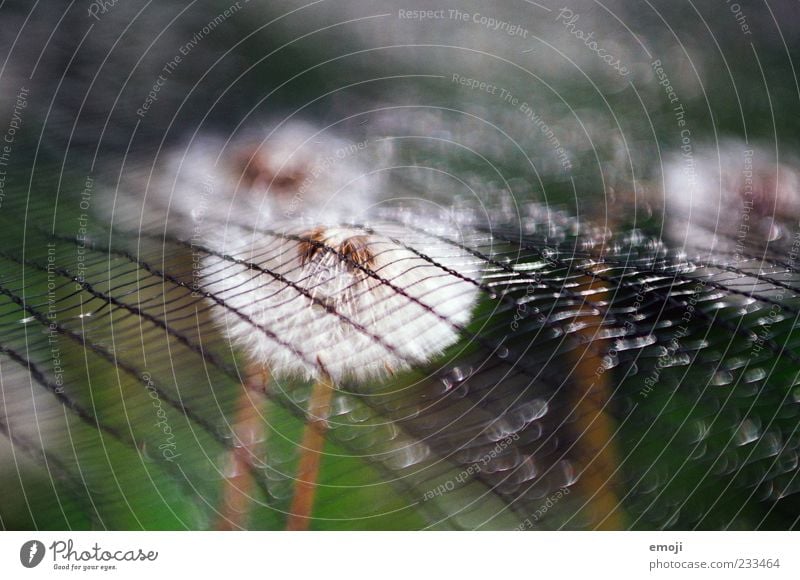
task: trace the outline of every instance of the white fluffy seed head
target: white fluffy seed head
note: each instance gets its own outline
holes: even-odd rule
[[[281,221],[305,221],[330,223],[356,219],[368,210],[381,190],[381,172],[371,172],[365,160],[373,152],[366,141],[349,141],[300,121],[287,121],[273,130],[239,136],[232,140],[204,134],[185,146],[173,148],[162,155],[152,168],[144,168],[120,187],[115,196],[108,196],[103,212],[114,217],[115,224],[125,230],[144,230],[150,232],[166,232],[186,238],[201,238],[208,231],[230,224],[237,226],[258,227]]]
[[[253,360],[266,364],[275,375],[317,378],[325,371],[337,384],[347,380],[364,381],[427,362],[456,341],[463,326],[468,322],[477,292],[480,262],[454,245],[396,225],[378,225],[379,233],[353,227],[317,227],[289,226],[274,234],[257,234],[244,230],[227,233],[225,257],[210,256],[204,260],[204,286],[229,307],[215,309],[215,318],[233,342],[247,352]]]
[[[700,149],[691,156],[681,155],[666,165],[665,172],[665,211],[668,222],[668,233],[675,244],[714,253],[735,253],[746,248],[758,252],[764,251],[766,244],[787,236],[786,226],[797,228],[797,220],[800,215],[800,172],[788,163],[777,163],[774,151],[740,142],[729,141],[716,148]]]
[[[196,138],[189,146],[167,152],[158,170],[138,176],[116,200],[115,214],[125,221],[122,229],[171,234],[190,241],[205,256],[198,273],[200,285],[209,293],[215,321],[231,341],[254,362],[268,366],[274,375],[319,378],[324,371],[337,383],[348,380],[363,381],[429,361],[458,340],[460,330],[468,322],[477,293],[480,261],[455,245],[403,226],[387,223],[373,225],[378,233],[350,224],[369,223],[382,194],[381,173],[366,161],[378,153],[366,142],[347,141],[301,122],[288,122],[253,139],[246,135],[229,141],[211,136]]]

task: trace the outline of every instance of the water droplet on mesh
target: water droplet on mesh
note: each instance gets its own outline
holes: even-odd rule
[[[294,492],[292,479],[282,479],[274,482],[272,484],[267,486],[267,490],[270,496],[277,500],[282,500],[287,499],[292,496]]]
[[[34,321],[35,319],[34,315],[29,317],[26,317],[17,321],[21,324],[27,324]]]
[[[697,340],[684,340],[682,345],[685,350],[701,350],[707,348],[710,344],[708,340],[704,339],[699,339]]]
[[[729,371],[718,371],[713,375],[711,379],[710,384],[716,386],[722,386],[730,384],[734,380],[733,374]]]
[[[763,483],[758,489],[754,498],[758,501],[766,501],[770,499],[773,495],[774,491],[774,487],[773,482],[769,481]]]
[[[359,430],[355,428],[346,426],[343,426],[337,430],[337,436],[340,440],[345,441],[351,441],[355,439],[359,434]]]
[[[689,354],[685,353],[681,353],[673,356],[667,356],[661,359],[658,364],[662,367],[667,368],[667,367],[686,366],[691,363],[691,358]]]
[[[651,356],[658,358],[663,358],[669,356],[669,351],[666,347],[662,346],[657,346],[650,350]]]
[[[140,452],[144,460],[149,463],[152,463],[156,461],[156,457],[152,455],[151,449],[147,442],[143,442],[140,447]]]
[[[357,405],[351,412],[347,414],[347,418],[354,423],[362,423],[370,418],[372,414],[369,408],[363,405]]]
[[[229,479],[237,476],[245,472],[246,468],[233,458],[233,454],[226,454],[223,459],[222,468],[222,473],[225,478]]]
[[[793,451],[785,451],[780,456],[777,467],[780,473],[785,473],[794,472],[797,468],[800,461],[797,452]]]
[[[665,528],[673,527],[678,523],[681,512],[679,508],[672,513],[667,521],[663,526]]]
[[[768,432],[759,442],[759,451],[758,458],[767,458],[774,457],[779,454],[782,448],[782,444],[780,435],[774,432]]]
[[[310,389],[306,387],[302,387],[298,388],[294,388],[289,395],[291,401],[298,404],[302,404],[307,402],[310,396]]]
[[[402,469],[418,463],[426,459],[430,455],[430,450],[426,444],[417,441],[416,443],[405,445],[392,451],[386,456],[385,461],[386,465],[392,469]]]
[[[566,460],[563,460],[559,462],[557,473],[559,482],[559,487],[563,488],[568,487],[577,482],[578,476],[571,462]]]
[[[542,399],[535,399],[518,406],[513,413],[519,417],[527,424],[544,417],[548,411],[548,404],[546,400]]]
[[[453,387],[453,382],[450,376],[446,374],[446,376],[441,377],[441,383],[444,389],[443,391],[437,391],[435,394],[437,395],[445,393],[450,391]]]
[[[495,442],[505,439],[512,435],[516,432],[508,418],[502,417],[493,421],[492,421],[486,430],[486,435],[489,440]]]
[[[538,476],[539,471],[532,455],[526,455],[519,465],[514,471],[510,479],[512,479],[518,483],[523,483],[531,480]]]
[[[747,371],[744,375],[743,379],[745,383],[750,383],[762,380],[767,377],[767,371],[763,368],[752,368]]]
[[[264,441],[265,437],[265,431],[255,424],[246,424],[244,425],[236,425],[233,430],[234,430],[233,445],[238,448],[245,447]]]
[[[278,481],[286,479],[287,475],[282,471],[272,465],[266,465],[263,470],[262,470],[266,479],[270,481]]]
[[[228,421],[224,420],[220,422],[217,428],[217,432],[220,438],[224,441],[229,443],[233,440],[234,436],[232,430],[232,425]]]
[[[635,363],[630,363],[630,364],[626,372],[625,378],[634,376],[638,374],[639,372],[639,368],[637,364]]]
[[[616,355],[612,355],[606,354],[602,359],[602,365],[604,369],[609,370],[615,367],[619,364],[619,359]]]
[[[396,425],[392,422],[387,422],[382,427],[382,434],[380,438],[384,441],[391,441],[396,439],[400,434],[400,432]]]
[[[738,356],[734,356],[727,359],[724,364],[727,370],[735,370],[743,367],[747,365],[750,361],[749,357]]]
[[[506,472],[516,468],[519,464],[521,460],[519,452],[516,449],[512,448],[510,450],[502,452],[501,454],[491,456],[482,468],[483,472],[491,474],[491,473]]]
[[[274,466],[281,465],[291,461],[296,457],[296,451],[295,447],[289,444],[282,438],[277,437],[271,439],[267,437],[267,448],[265,453],[269,463]]]
[[[455,383],[460,383],[470,376],[472,372],[472,368],[463,369],[460,367],[454,367],[451,372],[451,377]]]
[[[800,491],[800,478],[792,477],[793,478],[775,485],[775,494],[778,500],[796,493]]]
[[[342,415],[352,411],[356,407],[357,403],[354,397],[341,393],[337,393],[334,397],[331,403],[329,414],[332,417]]]
[[[188,506],[188,517],[190,529],[210,529],[210,524],[208,515],[196,504],[193,503]]]
[[[689,458],[693,460],[699,460],[707,453],[708,447],[707,443],[703,442],[698,444],[692,449],[690,449]]]
[[[750,419],[745,419],[739,426],[735,435],[736,445],[743,446],[757,440],[760,435],[760,428]]]
[[[657,473],[651,473],[642,478],[636,489],[637,494],[646,495],[656,492],[661,487],[661,483],[660,478]]]
[[[779,225],[778,225],[773,222],[770,226],[767,236],[767,241],[772,242],[777,240],[782,237],[782,231]]]
[[[646,335],[648,336],[635,337],[627,339],[620,339],[615,341],[614,346],[614,350],[620,351],[643,348],[653,344],[656,342],[656,337],[652,335]]]
[[[498,357],[502,359],[506,359],[509,355],[509,349],[503,346],[502,346],[498,348],[496,353]]]
[[[697,443],[707,438],[710,432],[710,428],[709,424],[702,420],[696,420],[694,423],[695,432],[694,435],[690,441],[692,443]]]

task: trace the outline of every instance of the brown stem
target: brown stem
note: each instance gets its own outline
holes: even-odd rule
[[[576,457],[583,470],[577,484],[587,498],[588,514],[597,529],[615,530],[624,529],[625,522],[616,491],[616,470],[619,465],[618,450],[614,439],[615,423],[610,415],[608,405],[612,390],[609,374],[603,367],[603,358],[606,352],[606,345],[596,337],[602,327],[603,315],[583,315],[575,321],[589,324],[576,333],[586,339],[586,347],[577,351],[572,374],[573,379],[571,393],[574,421],[570,428],[576,438]],[[602,306],[607,298],[607,287],[598,279],[588,274],[580,280],[581,284],[577,291],[587,291],[585,310],[592,310],[595,303]]]
[[[228,452],[226,460],[226,474],[221,492],[220,513],[215,528],[222,531],[246,529],[248,515],[254,484],[252,473],[253,459],[259,455],[261,444],[264,438],[264,428],[263,419],[259,410],[263,408],[265,400],[264,392],[269,381],[269,373],[263,366],[252,364],[247,367],[233,422],[234,448]]]
[[[309,421],[306,426],[303,435],[301,453],[294,495],[287,520],[286,530],[298,531],[307,530],[310,524],[318,475],[325,439],[330,402],[334,389],[333,383],[328,375],[323,371],[323,375],[314,383],[309,402]]]

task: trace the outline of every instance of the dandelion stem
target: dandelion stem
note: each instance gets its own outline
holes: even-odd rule
[[[330,377],[323,371],[322,377],[314,383],[309,402],[309,421],[306,426],[303,435],[301,455],[295,487],[295,492],[287,521],[287,530],[307,530],[310,524],[318,475],[325,439],[329,409],[334,387]]]

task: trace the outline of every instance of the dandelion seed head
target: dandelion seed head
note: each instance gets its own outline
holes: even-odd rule
[[[320,360],[335,383],[349,379],[360,381],[385,376],[389,370],[401,370],[427,362],[457,341],[460,328],[468,322],[476,296],[477,267],[464,252],[429,236],[415,233],[413,247],[394,241],[411,233],[395,224],[381,224],[380,235],[350,226],[307,228],[289,225],[281,234],[253,240],[247,232],[229,236],[228,243],[241,245],[231,256],[251,260],[259,267],[255,270],[241,264],[227,268],[227,275],[214,276],[207,289],[246,316],[248,321],[219,308],[215,317],[230,339],[257,361],[269,365],[274,374],[317,378],[322,369],[315,363]],[[224,266],[220,258],[208,257],[205,268],[211,273]],[[253,325],[273,331],[284,344],[254,329]],[[463,277],[453,276],[452,271],[463,271]]]

